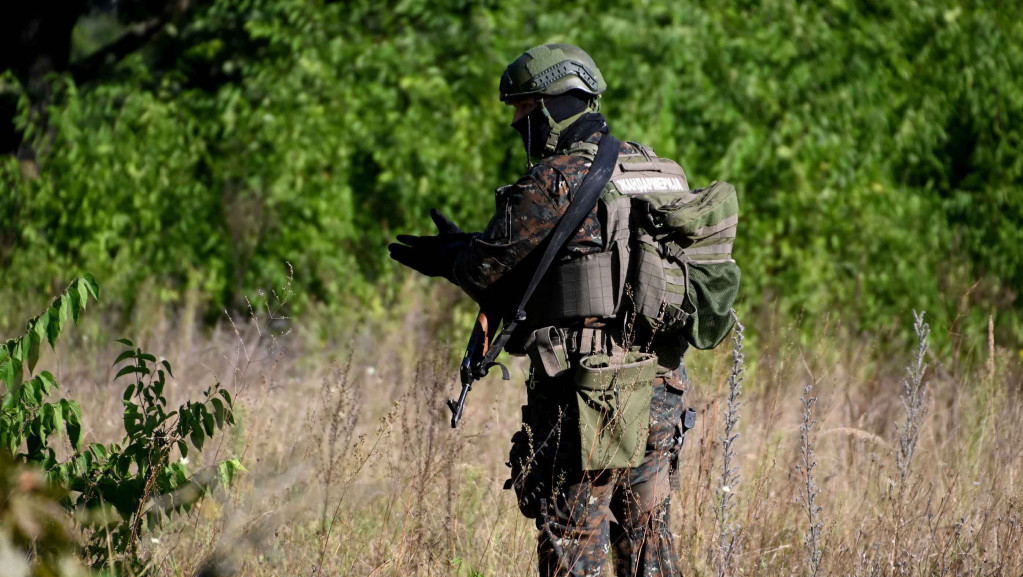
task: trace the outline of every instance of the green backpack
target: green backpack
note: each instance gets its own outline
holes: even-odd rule
[[[738,220],[738,202],[734,186],[725,182],[715,182],[706,188],[690,191],[680,167],[672,161],[656,157],[650,149],[641,146],[642,153],[632,162],[621,162],[611,181],[617,193],[629,199],[630,254],[627,277],[631,285],[638,323],[663,335],[678,334],[697,349],[712,349],[726,337],[734,324],[730,312],[738,293],[741,271],[731,256]]]

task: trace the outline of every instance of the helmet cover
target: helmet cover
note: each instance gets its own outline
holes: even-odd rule
[[[530,48],[509,65],[502,76],[500,84],[500,97],[502,101],[528,96],[553,96],[562,94],[571,90],[579,90],[592,96],[598,96],[606,90],[606,84],[599,70],[590,56],[580,48],[569,44],[546,44]]]

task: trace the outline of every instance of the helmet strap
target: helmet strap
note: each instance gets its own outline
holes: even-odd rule
[[[531,140],[531,119],[529,115],[526,116],[527,126],[527,137],[524,142],[526,153],[527,171],[533,167],[533,164],[531,158],[530,149],[529,151]]]

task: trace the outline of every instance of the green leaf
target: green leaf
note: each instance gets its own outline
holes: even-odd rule
[[[179,434],[183,436],[188,434],[191,429],[191,414],[186,403],[180,407],[178,413],[179,417],[177,429]]]
[[[114,379],[115,381],[123,376],[133,374],[137,372],[137,367],[134,365],[128,365],[119,370]]]
[[[118,356],[113,363],[113,365],[117,365],[121,362],[130,358],[134,358],[136,353],[135,353],[134,349],[127,349],[118,355]]]
[[[63,421],[59,414],[60,410],[59,406],[48,403],[42,405],[38,416],[39,422],[38,434],[41,438],[45,438],[50,434],[58,429],[62,429]]]
[[[79,300],[83,309],[87,307],[89,295],[89,289],[88,282],[83,276],[76,281],[76,289],[79,296]]]
[[[9,389],[13,387],[17,387],[22,384],[24,375],[22,366],[22,362],[18,359],[12,356],[9,360],[9,367],[7,377],[5,380]]]
[[[23,337],[27,351],[28,370],[30,374],[33,373],[35,367],[38,361],[39,355],[39,349],[41,341],[40,335],[34,331],[30,331]]]
[[[78,324],[83,306],[80,295],[78,294],[77,290],[72,290],[66,294],[65,298],[68,303],[71,318],[76,326]]]
[[[71,303],[71,299],[66,293],[58,297],[58,303],[54,303],[59,306],[59,316],[61,323],[61,328],[66,323],[70,316]]]
[[[92,274],[88,273],[84,273],[81,278],[85,281],[86,288],[92,295],[94,299],[99,300],[99,292],[100,288],[99,285]]]
[[[52,390],[58,388],[55,378],[49,371],[43,371],[36,377],[43,386],[43,390],[48,394],[50,394]]]
[[[134,383],[125,388],[122,398],[125,402],[131,399],[134,394],[136,385]]]
[[[49,315],[44,312],[43,314],[36,318],[32,326],[32,332],[35,332],[40,339],[40,343],[44,339],[46,339],[48,334]]]
[[[223,389],[219,389],[219,393],[225,400],[229,406],[233,406],[232,400],[230,395],[227,390]],[[216,384],[219,386],[219,383]]]
[[[63,431],[65,423],[72,416],[65,413],[64,408],[66,405],[66,400],[63,399],[57,403],[52,404],[53,408],[53,417],[52,430],[56,432]]]
[[[25,400],[30,400],[37,405],[41,405],[46,397],[43,390],[43,385],[39,380],[34,378],[27,383],[23,389],[23,398],[28,398]]]
[[[170,466],[179,485],[183,484],[187,482],[187,469],[184,463],[179,461],[171,464]]]
[[[94,455],[97,460],[106,460],[109,454],[106,447],[103,445],[98,443],[94,443],[89,447],[89,451]]]
[[[116,375],[114,381],[123,376],[136,373],[143,375],[146,375],[150,373],[150,371],[147,367],[143,366],[128,365],[122,368]]]
[[[238,459],[231,459],[221,462],[218,466],[218,471],[221,483],[225,488],[232,485],[237,472],[247,472],[247,470]]]
[[[55,343],[62,329],[62,324],[60,320],[59,310],[51,306],[45,313],[47,317],[46,326],[46,334],[47,342],[50,344],[51,348],[55,347]]]
[[[6,393],[3,397],[2,408],[4,411],[8,411],[17,406],[21,391],[17,388],[16,388]],[[15,427],[12,426],[7,429],[12,429]]]
[[[177,446],[183,458],[187,457],[188,451],[188,447],[187,443],[183,440],[177,440]]]
[[[203,425],[207,436],[212,437],[215,429],[214,425],[215,417],[203,408],[203,414],[202,412],[203,421]]]
[[[134,436],[141,428],[141,424],[142,418],[138,411],[138,406],[130,403],[126,407],[123,416],[123,421],[125,430],[129,437]]]
[[[73,415],[76,421],[80,422],[82,414],[81,408],[80,404],[76,401],[72,400],[62,400],[61,402],[65,408],[65,413]]]
[[[170,363],[166,360],[162,360],[161,363],[166,369],[168,374],[173,378],[173,374]]]
[[[4,360],[0,360],[0,381],[3,381],[7,387],[8,392],[14,389],[14,359],[8,357]]]
[[[120,343],[128,347],[130,347],[134,348],[134,343],[130,340],[126,338],[121,338],[114,341]]]
[[[67,421],[66,426],[67,434],[72,445],[75,450],[79,450],[81,446],[83,434],[81,423],[76,420],[72,421]]]
[[[224,425],[225,407],[221,399],[217,398],[213,398],[211,401],[214,411],[213,413],[216,421],[217,427],[222,429]]]
[[[190,439],[193,445],[197,450],[201,451],[203,447],[203,443],[205,439],[205,436],[201,427],[196,427],[191,430]]]
[[[142,353],[140,352],[138,356],[139,359],[149,362],[156,362],[156,357],[151,354],[147,353]]]
[[[226,488],[230,487],[233,479],[233,470],[229,467],[227,461],[219,463],[218,468],[219,480],[221,485]]]

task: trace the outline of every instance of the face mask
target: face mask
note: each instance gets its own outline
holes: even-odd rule
[[[519,133],[526,149],[528,156],[538,158],[543,156],[546,142],[551,131],[551,127],[543,113],[543,110],[538,106],[528,115],[512,123],[512,127]]]
[[[558,134],[569,125],[579,116],[589,109],[590,103],[590,98],[571,92],[546,98],[539,101],[539,105],[527,116],[512,124],[521,136],[529,156],[538,158],[553,151],[551,135],[555,123],[565,123],[565,126],[558,126]]]

